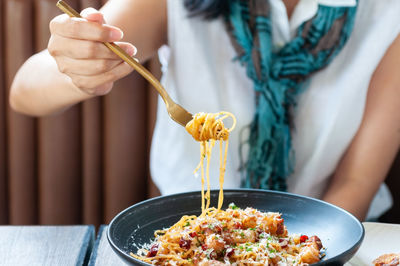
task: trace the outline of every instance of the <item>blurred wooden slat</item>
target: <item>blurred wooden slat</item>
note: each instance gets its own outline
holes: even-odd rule
[[[88,224],[100,225],[103,221],[103,197],[102,193],[103,179],[103,169],[102,156],[103,152],[102,141],[103,134],[102,130],[103,126],[102,115],[102,103],[101,98],[95,98],[83,103],[82,110],[82,155],[83,163],[82,167],[83,181],[82,185],[83,201],[83,223]]]
[[[80,9],[81,10],[82,10],[88,7],[92,7],[96,9],[100,9],[100,8],[102,4],[100,0],[81,0]]]
[[[9,222],[12,224],[35,224],[37,221],[37,195],[36,160],[35,156],[36,152],[36,128],[34,119],[15,113],[8,108],[7,115],[8,157],[9,207]],[[6,87],[10,88],[14,75],[23,62],[32,54],[33,39],[32,16],[33,10],[32,1],[28,0],[5,0],[4,18],[5,20],[5,57],[6,61],[5,70]],[[8,99],[8,92],[5,97]]]
[[[81,140],[81,110],[80,106],[75,106],[59,115],[39,119],[39,181],[40,193],[39,202],[40,206],[39,221],[42,224],[74,224],[82,222],[82,163]],[[55,5],[55,0],[36,0],[36,27],[35,31],[36,51],[40,51],[46,48],[50,34],[48,24],[53,17],[61,13]],[[78,10],[79,5],[78,1],[68,0],[68,3]]]
[[[102,146],[102,126],[102,98],[95,98],[82,103],[82,116],[83,166],[83,222],[86,224],[93,224],[97,226],[103,222],[103,210],[102,206],[103,202],[102,191],[103,180],[102,167],[102,155],[103,151]],[[80,8],[83,9],[89,7],[99,9],[101,5],[100,0],[81,0]]]
[[[3,0],[0,0],[0,224],[8,224],[8,198],[6,170],[7,163],[6,158],[6,129],[5,118],[7,109],[6,104],[5,93],[6,95],[5,89],[6,90],[4,78],[4,68],[3,66],[5,62],[3,52],[3,21],[4,17],[3,10]]]
[[[147,124],[146,120],[147,104],[147,90],[145,82],[136,72],[115,83],[114,87],[111,93],[104,98],[104,175],[104,196],[105,222],[107,223],[119,212],[125,208],[135,203],[144,199],[146,194],[147,158]]]
[[[156,120],[157,108],[157,101],[159,96],[155,89],[148,83],[148,106],[147,115],[148,131],[147,135],[148,139],[147,144],[148,145],[147,152],[147,167],[148,171],[147,188],[147,197],[151,198],[161,195],[159,190],[154,183],[151,178],[150,169],[150,150],[153,133]],[[156,56],[149,62],[149,68],[152,73],[160,80],[162,75],[161,70],[161,65],[158,59],[158,56]]]

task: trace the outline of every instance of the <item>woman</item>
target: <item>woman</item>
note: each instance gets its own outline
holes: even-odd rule
[[[379,216],[391,206],[391,198],[386,187],[382,184],[399,147],[400,107],[400,36],[400,2],[396,0],[379,1],[369,0],[268,0],[235,1],[215,0],[136,0],[110,0],[99,12],[90,8],[82,11],[83,19],[72,19],[64,15],[57,16],[50,23],[51,36],[47,50],[33,56],[19,69],[11,89],[10,102],[15,110],[30,115],[41,116],[61,111],[78,102],[109,93],[115,81],[129,74],[133,70],[100,43],[107,42],[127,41],[117,43],[131,55],[139,51],[137,58],[142,62],[152,57],[162,45],[168,44],[171,55],[162,81],[175,100],[192,112],[216,112],[224,110],[234,113],[238,121],[237,129],[232,133],[224,188],[232,188],[241,186],[279,189],[320,198],[344,208],[361,219]],[[151,154],[151,167],[153,179],[163,194],[200,189],[200,181],[189,176],[198,161],[198,146],[182,128],[171,120],[160,103]],[[212,187],[218,188],[218,180],[213,178]],[[219,172],[215,161],[211,173]]]

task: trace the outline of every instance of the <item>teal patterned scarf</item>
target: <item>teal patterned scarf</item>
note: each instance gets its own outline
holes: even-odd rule
[[[271,24],[269,0],[230,0],[229,5],[229,11],[226,16],[226,24],[234,47],[238,55],[237,59],[246,67],[247,75],[254,83],[254,88],[256,92],[256,111],[253,121],[250,126],[249,151],[247,162],[242,166],[245,175],[242,186],[248,188],[259,188],[286,191],[286,178],[293,172],[294,164],[294,155],[291,145],[290,120],[289,110],[296,105],[297,96],[301,93],[305,83],[313,73],[326,67],[344,46],[350,35],[353,27],[357,7],[332,7],[320,5],[316,15],[311,19],[303,23],[297,30],[296,36],[279,51],[274,52],[271,37]]]

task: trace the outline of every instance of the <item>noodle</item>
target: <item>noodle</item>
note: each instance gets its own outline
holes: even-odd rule
[[[215,141],[220,140],[220,169],[219,180],[220,188],[218,200],[218,210],[221,209],[223,202],[223,191],[224,175],[225,173],[229,140],[229,134],[234,128],[236,124],[236,119],[234,115],[228,112],[221,112],[217,113],[198,113],[194,115],[192,120],[186,125],[186,129],[192,136],[195,140],[200,142],[200,162],[194,172],[196,173],[201,168],[202,196],[202,215],[205,215],[205,210],[209,208],[210,204],[210,185],[209,168],[212,150],[215,144]],[[207,191],[204,196],[204,158],[207,158],[206,172],[207,184]],[[229,117],[231,117],[233,121],[231,128],[225,128],[223,120]],[[223,145],[223,141],[226,141],[224,154],[222,156]]]

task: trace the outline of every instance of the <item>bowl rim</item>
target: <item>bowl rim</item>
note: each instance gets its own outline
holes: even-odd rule
[[[292,198],[299,198],[318,202],[330,207],[338,210],[348,215],[357,225],[361,231],[361,234],[359,238],[350,248],[343,252],[327,260],[321,261],[317,263],[311,265],[322,265],[327,264],[336,260],[340,256],[345,256],[352,252],[356,249],[354,253],[357,251],[365,237],[365,229],[362,223],[352,214],[344,209],[340,207],[322,200],[311,197],[288,192],[274,191],[273,190],[255,189],[240,188],[238,189],[224,189],[224,194],[227,192],[234,192],[241,193],[239,192],[253,193],[251,192],[274,194],[284,196]],[[172,194],[159,196],[142,201],[128,207],[123,210],[113,217],[107,228],[107,238],[109,243],[114,251],[118,253],[118,255],[123,256],[126,260],[131,261],[133,260],[136,263],[147,266],[152,264],[147,263],[139,260],[131,256],[119,248],[113,241],[111,235],[111,230],[114,224],[120,219],[123,214],[128,212],[132,209],[148,204],[150,202],[157,201],[165,199],[172,198],[179,196],[192,195],[201,191],[192,191]],[[219,189],[212,189],[209,193],[219,192]]]

